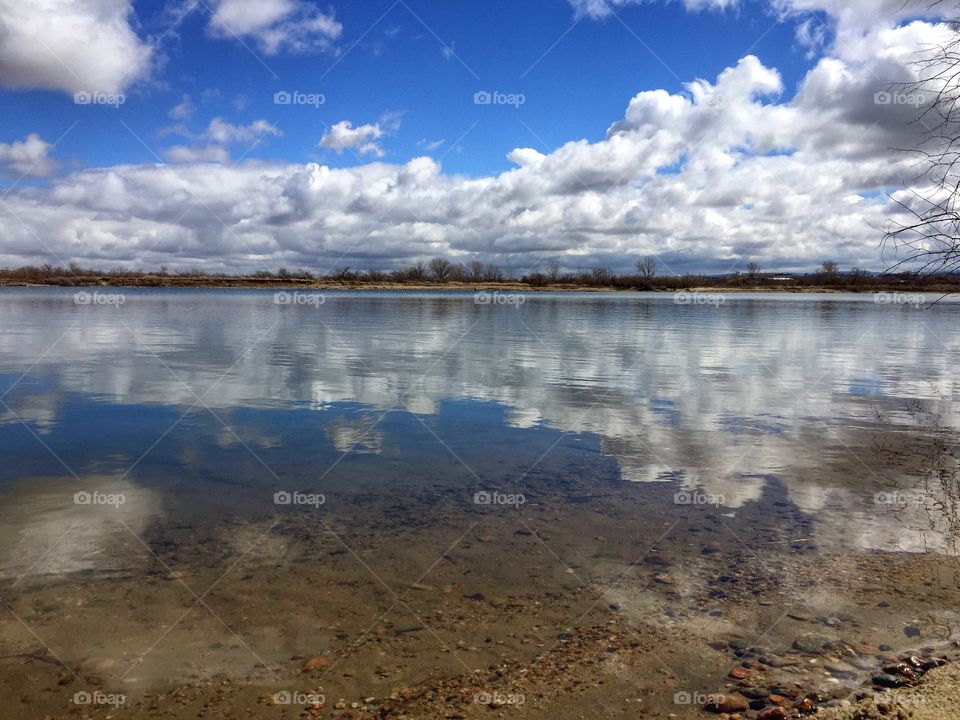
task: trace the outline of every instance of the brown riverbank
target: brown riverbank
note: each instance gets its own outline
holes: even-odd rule
[[[522,293],[556,292],[607,292],[640,291],[669,293],[684,292],[709,293],[895,293],[928,295],[920,302],[932,302],[943,296],[960,292],[960,287],[943,283],[923,284],[907,284],[900,282],[878,282],[854,285],[836,284],[761,283],[741,284],[687,284],[673,280],[668,284],[652,284],[648,286],[600,285],[569,283],[534,285],[520,281],[488,282],[399,282],[383,281],[275,278],[268,279],[248,276],[163,276],[148,275],[132,277],[111,276],[59,277],[25,279],[0,277],[0,287],[36,287],[202,289],[313,290],[342,291],[407,291],[411,292],[438,291]]]
[[[50,265],[0,269],[0,285],[86,287],[307,289],[326,290],[423,290],[524,292],[529,291],[567,291],[826,292],[884,292],[945,294],[960,292],[960,276],[950,274],[872,273],[855,269],[843,273],[837,268],[809,273],[782,274],[754,272],[717,275],[701,274],[619,274],[608,268],[562,272],[555,268],[548,273],[531,271],[520,276],[502,271],[495,265],[453,263],[437,259],[426,265],[420,263],[389,271],[340,269],[318,273],[303,269],[260,270],[248,273],[209,272],[198,269],[185,271],[84,268],[74,264],[67,267]]]
[[[868,692],[865,697],[854,703],[826,711],[820,716],[825,720],[954,720],[960,717],[960,664],[953,663],[930,671],[917,686],[888,691]]]
[[[833,457],[829,467],[786,468],[754,502],[723,507],[677,504],[673,487],[663,484],[628,484],[600,473],[592,456],[571,452],[557,473],[533,474],[519,487],[527,501],[517,508],[476,505],[471,486],[439,477],[358,475],[345,488],[327,487],[324,506],[276,512],[270,487],[237,485],[201,514],[189,512],[199,501],[186,491],[165,497],[129,478],[84,477],[84,488],[126,496],[125,505],[93,514],[68,502],[76,488],[70,480],[24,483],[0,511],[3,545],[14,550],[51,527],[71,534],[34,563],[29,552],[7,570],[0,587],[11,613],[0,616],[0,707],[9,718],[320,718],[332,720],[515,718],[519,720],[578,720],[582,718],[705,718],[726,707],[732,718],[800,718],[831,707],[843,712],[870,697],[885,697],[872,680],[886,673],[899,682],[916,682],[895,668],[915,655],[925,666],[952,655],[960,593],[953,554],[899,551],[913,517],[876,508],[874,484],[917,473],[929,439],[926,435],[885,434],[879,426],[850,442],[854,454],[817,450],[811,457]],[[803,488],[825,499],[841,492],[842,502],[805,513],[791,501],[791,478],[803,476]],[[852,527],[859,505],[886,530],[866,546],[850,540],[871,534]],[[880,478],[856,473],[857,458],[865,458]],[[36,507],[46,507],[45,525],[36,525]],[[100,699],[79,707],[75,697]]]

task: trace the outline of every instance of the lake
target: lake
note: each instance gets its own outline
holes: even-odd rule
[[[0,651],[0,702],[12,717],[58,716],[81,704],[104,714],[122,704],[129,717],[220,715],[361,717],[485,717],[493,705],[511,717],[698,716],[713,695],[734,691],[756,711],[771,705],[770,695],[830,706],[853,694],[893,653],[937,653],[954,638],[958,617],[956,460],[960,303],[912,295],[558,293],[356,292],[3,288],[0,295]]]

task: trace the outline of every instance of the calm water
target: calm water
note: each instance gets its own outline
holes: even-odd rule
[[[673,295],[530,295],[522,305],[475,304],[473,294],[325,293],[322,304],[277,304],[271,291],[124,291],[122,305],[75,305],[73,290],[7,288],[0,293],[0,454],[0,487],[10,489],[20,480],[112,476],[152,490],[151,502],[174,503],[186,492],[199,494],[265,487],[335,490],[365,480],[389,486],[418,483],[424,474],[444,482],[503,489],[531,474],[548,482],[553,453],[580,451],[619,483],[670,483],[681,489],[723,496],[725,507],[736,508],[759,498],[772,476],[787,484],[792,501],[811,511],[822,509],[823,492],[847,485],[850,479],[830,472],[829,465],[852,461],[851,472],[882,483],[897,480],[854,450],[872,441],[863,435],[880,420],[890,433],[918,426],[918,409],[951,426],[956,422],[959,305],[946,301],[929,308],[876,301],[875,296],[727,295],[721,304],[677,304]]]
[[[951,553],[957,506],[950,489],[960,361],[959,304],[947,301],[928,307],[855,295],[735,295],[677,303],[672,294],[531,294],[521,304],[475,303],[473,293],[329,293],[279,304],[271,291],[123,291],[121,304],[75,303],[71,289],[0,290],[0,594],[19,618],[0,618],[0,649],[8,656],[29,651],[41,636],[69,666],[97,661],[117,688],[226,675],[270,681],[301,677],[288,658],[323,652],[352,668],[338,691],[348,698],[375,695],[439,669],[454,673],[573,645],[570,622],[613,608],[633,633],[671,630],[649,674],[669,666],[672,686],[645,689],[668,704],[676,690],[712,692],[726,677],[722,652],[712,661],[690,640],[668,648],[678,637],[762,639],[787,653],[798,631],[784,615],[799,603],[815,614],[864,613],[862,598],[877,593],[869,632],[854,625],[862,644],[902,640],[904,622],[951,626],[956,584],[931,585],[930,554]],[[181,620],[192,599],[170,577],[212,605],[206,624]],[[393,632],[367,656],[366,637],[399,604],[400,616],[386,621]],[[67,702],[50,690],[51,713]],[[417,579],[433,584],[407,596]],[[96,629],[110,616],[110,639]]]

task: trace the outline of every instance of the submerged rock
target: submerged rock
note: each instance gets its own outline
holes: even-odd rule
[[[813,654],[820,654],[833,648],[836,644],[835,640],[827,636],[812,632],[810,633],[805,633],[796,638],[793,644],[793,648],[802,652]]]
[[[774,708],[769,708],[759,713],[758,720],[785,720],[789,717],[784,709],[780,707],[772,707]]]
[[[317,656],[309,659],[303,664],[302,669],[305,671],[316,669],[322,669],[328,667],[330,663],[326,657],[322,656]]]
[[[726,713],[743,712],[749,709],[749,704],[746,699],[738,695],[727,694],[721,695],[715,696],[703,706],[705,710],[716,713]]]
[[[907,683],[905,680],[886,673],[882,673],[873,676],[872,681],[874,685],[887,688],[897,688],[905,686]]]

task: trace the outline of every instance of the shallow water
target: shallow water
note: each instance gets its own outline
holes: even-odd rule
[[[783,624],[784,608],[807,607],[813,616],[863,608],[863,597],[890,589],[877,564],[908,587],[896,606],[857,629],[866,644],[922,621],[925,640],[949,640],[954,614],[952,440],[957,423],[958,304],[947,300],[931,307],[866,295],[771,295],[685,296],[622,293],[529,295],[521,302],[477,304],[473,293],[325,293],[278,304],[272,291],[122,291],[122,302],[76,304],[72,289],[2,289],[0,293],[0,563],[0,655],[19,655],[45,646],[71,682],[37,701],[54,704],[92,681],[80,668],[98,667],[93,685],[136,693],[212,677],[246,678],[294,691],[284,669],[295,658],[322,654],[354,669],[336,682],[346,698],[374,696],[433,674],[466,674],[492,663],[534,661],[571,642],[566,632],[611,611],[628,628],[688,633],[704,643],[735,636],[789,645],[798,631]],[[665,652],[641,653],[668,685],[644,690],[653,704],[678,692],[710,692],[711,675],[689,640],[690,658]],[[23,714],[12,675],[0,690]],[[554,716],[565,700],[538,696]]]

